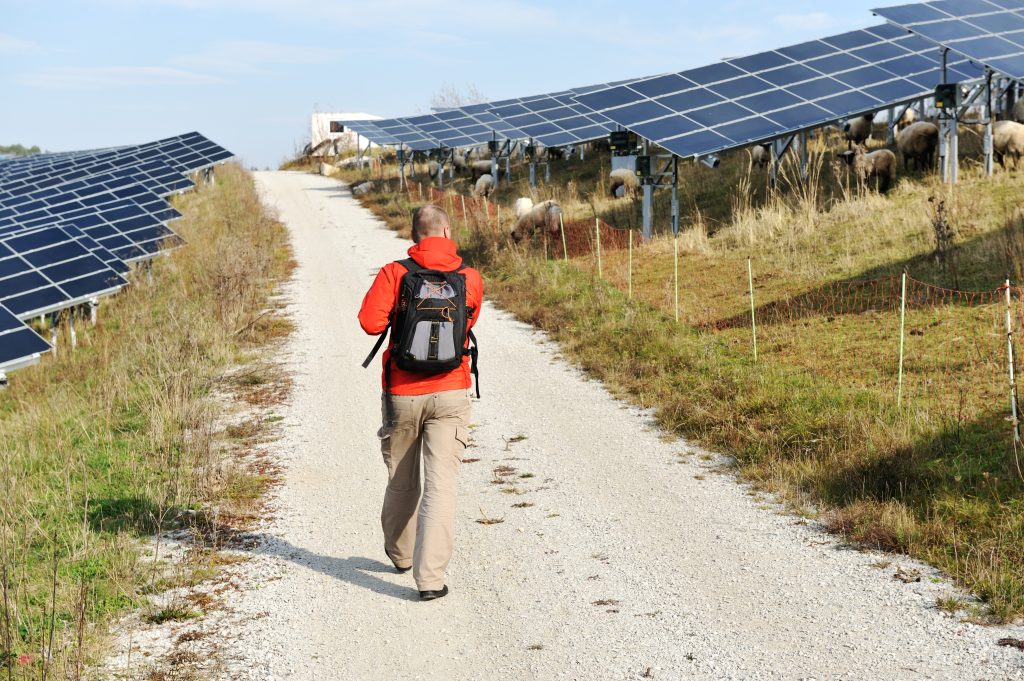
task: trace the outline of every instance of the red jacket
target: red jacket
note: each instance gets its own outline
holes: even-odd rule
[[[393,262],[381,268],[363,301],[358,317],[361,327],[367,334],[378,335],[384,331],[397,300],[401,278],[407,272],[403,266]],[[471,387],[470,359],[467,355],[460,368],[441,374],[424,374],[405,371],[392,364],[391,371],[391,393],[397,395],[420,395],[449,390],[467,389]],[[443,271],[453,271],[461,261],[457,254],[455,241],[441,237],[427,237],[408,249],[408,255],[422,267]],[[481,276],[476,270],[468,267],[463,270],[466,278],[467,311],[472,309],[467,328],[473,328],[479,316],[483,294],[483,284]],[[382,358],[385,364],[390,354],[391,340]],[[382,390],[384,385],[384,377],[382,372]]]

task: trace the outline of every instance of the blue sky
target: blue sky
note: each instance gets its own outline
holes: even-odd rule
[[[0,144],[21,143],[56,151],[137,143],[197,129],[238,154],[248,166],[275,166],[307,141],[312,111],[365,111],[388,117],[428,111],[431,97],[447,84],[459,89],[472,85],[489,98],[497,99],[677,70],[880,23],[868,10],[885,2],[858,0],[836,3],[784,0],[771,3],[727,0],[647,3],[503,0],[346,1],[340,0],[84,0],[78,1],[0,0]]]

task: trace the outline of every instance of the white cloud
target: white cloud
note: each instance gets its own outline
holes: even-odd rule
[[[336,62],[342,57],[344,51],[328,48],[314,47],[255,41],[224,41],[212,45],[208,48],[199,52],[174,58],[171,62],[175,66],[222,72],[257,72],[261,66],[272,65],[283,65],[322,64]]]
[[[832,25],[833,21],[826,12],[812,12],[811,13],[779,15],[774,18],[775,23],[785,29],[802,31],[819,30],[824,29]]]
[[[111,66],[113,67],[56,67],[37,72],[20,74],[17,78],[20,83],[39,88],[61,90],[77,90],[104,89],[160,85],[202,85],[223,83],[221,79],[175,68],[157,67]]]
[[[33,42],[20,39],[8,34],[0,33],[0,54],[18,54],[35,52],[40,48]]]

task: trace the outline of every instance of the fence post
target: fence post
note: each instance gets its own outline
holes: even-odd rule
[[[679,247],[678,232],[674,236],[674,318],[677,323],[679,320]]]
[[[633,289],[632,282],[633,252],[633,230],[629,228],[628,235],[628,247],[629,251],[628,260],[628,298],[632,300],[632,293]]]
[[[755,363],[757,360],[757,344],[756,327],[755,308],[754,293],[752,273],[752,261],[751,257],[748,257],[748,275],[751,311],[752,332],[753,346],[753,356]]]
[[[468,232],[468,216],[466,210],[465,195],[460,193],[461,207],[465,230]]]
[[[563,216],[560,211],[559,216],[561,238],[563,247],[563,251],[564,261],[568,263],[567,247],[566,236],[565,234]]]
[[[599,277],[603,277],[602,266],[601,250],[600,237],[599,218],[595,217],[596,250],[598,270]]]
[[[1010,280],[1008,276],[1005,283],[1007,308],[1006,315],[1006,323],[1008,346],[1008,363],[1012,422],[1014,434],[1014,443],[1020,443],[1020,432],[1018,415],[1013,344],[1012,315],[1012,306],[1010,284]]]
[[[898,410],[901,406],[902,398],[903,371],[904,361],[905,325],[906,295],[907,283],[907,274],[905,270],[902,275],[901,296],[900,327],[899,359],[898,380],[898,391],[897,404]]]

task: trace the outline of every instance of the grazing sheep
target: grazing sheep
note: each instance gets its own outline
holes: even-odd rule
[[[850,146],[862,144],[871,137],[874,113],[869,113],[848,121],[844,124],[843,128],[844,136]]]
[[[491,175],[492,165],[491,160],[479,160],[471,163],[468,166],[471,172],[473,182],[476,182],[482,175]]]
[[[475,196],[488,197],[494,188],[494,181],[492,176],[488,173],[480,176],[475,183],[473,192]]]
[[[514,202],[514,215],[517,220],[533,208],[534,204],[532,199],[528,197],[521,197]]]
[[[456,152],[453,155],[453,164],[457,173],[465,172],[469,166],[469,160],[470,150],[462,153]]]
[[[914,124],[917,118],[917,114],[914,109],[908,107],[902,114],[896,123],[896,128],[898,132],[901,132],[910,126]]]
[[[610,176],[609,192],[612,197],[621,198],[627,194],[634,195],[638,187],[639,183],[634,172],[627,168],[619,168],[611,171]]]
[[[1024,124],[1024,98],[1016,102],[1012,110],[1011,120],[1015,122]]]
[[[866,153],[863,146],[859,145],[853,150],[846,151],[839,155],[847,164],[852,167],[857,177],[858,185],[861,190],[866,190],[868,181],[876,179],[879,193],[886,193],[895,179],[896,173],[896,158],[894,153],[887,149],[881,149],[870,153]]]
[[[905,168],[909,168],[910,161],[914,160],[916,169],[931,169],[934,164],[934,157],[939,141],[939,128],[934,124],[923,120],[912,124],[899,132],[896,139],[897,148],[903,158]]]
[[[1007,168],[1006,157],[1013,158],[1014,168],[1018,167],[1021,157],[1024,153],[1024,124],[1011,121],[1000,121],[993,124],[993,149],[995,157],[1003,168]]]
[[[543,227],[549,234],[554,235],[558,234],[560,230],[560,217],[563,211],[557,201],[549,200],[535,205],[519,217],[511,234],[512,239],[517,243],[523,239],[531,237],[538,227]]]
[[[753,165],[763,169],[772,160],[771,145],[769,144],[761,144],[759,145],[755,145],[751,150],[751,161]]]

